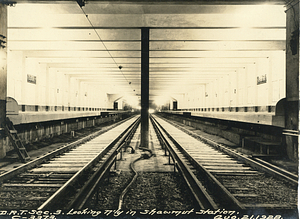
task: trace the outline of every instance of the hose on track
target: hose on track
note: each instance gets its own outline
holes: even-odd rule
[[[119,199],[119,203],[118,207],[119,211],[121,209],[123,204],[123,200],[125,195],[128,191],[130,186],[134,183],[138,175],[138,173],[134,168],[134,163],[140,160],[144,159],[148,159],[152,156],[152,152],[150,156],[145,156],[145,154],[143,154],[138,158],[131,162],[130,167],[131,169],[135,174],[131,181],[123,191],[120,196]]]

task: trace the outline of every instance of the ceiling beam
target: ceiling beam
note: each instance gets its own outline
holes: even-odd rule
[[[189,4],[196,5],[200,4],[209,5],[248,5],[265,4],[265,3],[277,5],[283,5],[287,2],[283,0],[183,0],[185,1],[179,0],[147,0],[145,3],[145,0],[88,0],[88,2],[105,3],[112,3],[143,4],[147,4],[151,3],[162,4],[170,3],[175,4]],[[2,0],[3,4],[16,3],[46,3],[50,4],[61,3],[72,3],[75,1],[73,0],[40,0],[13,0],[15,1],[9,0]]]

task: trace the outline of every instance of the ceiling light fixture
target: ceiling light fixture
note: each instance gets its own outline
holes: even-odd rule
[[[76,1],[80,7],[86,6],[85,5],[85,0],[76,0]]]

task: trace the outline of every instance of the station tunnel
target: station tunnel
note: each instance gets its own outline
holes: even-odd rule
[[[293,63],[298,54],[297,41],[293,40],[298,23],[294,19],[297,14],[293,4],[280,1],[238,1],[230,1],[162,2],[123,1],[119,2],[83,1],[55,1],[51,2],[35,1],[2,1],[1,41],[3,102],[10,97],[18,103],[17,115],[9,115],[15,124],[46,121],[51,120],[54,113],[57,119],[76,117],[86,114],[96,115],[103,110],[122,110],[127,107],[139,110],[144,83],[141,83],[141,72],[143,67],[141,55],[142,45],[141,29],[149,29],[147,68],[149,76],[149,104],[151,109],[173,113],[189,112],[196,116],[263,124],[282,127],[288,130],[298,130],[298,97],[297,62]],[[295,142],[287,139],[289,157],[295,157]],[[276,104],[285,97],[285,112],[276,112]],[[7,113],[3,107],[2,112],[2,121]],[[5,146],[2,146],[2,156],[5,156]]]
[[[56,210],[48,217],[53,218],[64,213],[71,216],[82,214],[93,217],[125,214],[122,210],[128,208],[127,216],[205,216],[204,208],[223,218],[233,216],[224,209],[288,209],[285,215],[297,214],[299,143],[299,0],[121,0],[55,0],[0,0],[0,204],[1,216],[21,215],[15,209]],[[117,200],[120,185],[125,186],[134,171],[136,182],[129,183]],[[273,219],[284,218],[275,210]],[[235,212],[233,218],[245,218]],[[135,183],[135,189],[126,189]],[[137,215],[135,209],[141,210]]]
[[[1,0],[0,34],[1,70],[1,110],[0,115],[2,127],[7,116],[16,125],[22,127],[24,141],[28,143],[41,139],[46,135],[71,131],[67,127],[61,128],[69,120],[84,120],[109,113],[137,112],[141,111],[148,116],[149,110],[175,116],[182,116],[218,123],[242,126],[267,130],[280,129],[284,145],[284,150],[290,160],[298,160],[299,74],[299,2],[275,0],[269,1],[260,0],[224,1],[126,1],[41,1],[21,0],[11,1]],[[0,155],[1,159],[12,149],[2,129],[1,134]],[[60,126],[39,134],[38,126],[58,121]],[[143,38],[142,33],[146,31],[148,36]]]

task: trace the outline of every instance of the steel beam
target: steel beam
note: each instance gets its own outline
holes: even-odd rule
[[[185,3],[196,4],[217,5],[249,5],[260,4],[265,3],[275,5],[283,5],[287,2],[284,0],[184,0],[186,1],[180,0],[148,0],[147,3],[156,3],[163,4],[167,3],[180,4]],[[7,0],[1,0],[6,4],[27,3],[38,3],[43,2],[41,3],[62,2],[66,3],[69,2],[73,4],[74,0],[55,0],[51,1],[47,0],[13,0],[15,1]],[[99,0],[89,0],[89,2],[101,2],[112,3],[116,2],[133,3],[131,4],[138,3],[145,3],[145,0],[118,0],[120,1],[112,0],[105,0],[107,1]],[[80,0],[76,0],[79,4],[84,1]]]
[[[141,28],[141,145],[139,145],[143,148],[148,148],[149,140],[149,28]]]
[[[299,64],[300,60],[299,49],[299,0],[294,0],[289,2],[286,6],[287,10],[286,11],[286,68],[286,92],[285,115],[285,128],[290,131],[294,131],[294,132],[299,130]],[[299,136],[295,136],[290,134],[286,134],[285,137],[286,148],[287,154],[290,159],[295,161],[299,161]]]
[[[0,3],[0,158],[3,158],[6,154],[4,139],[5,136],[3,128],[6,118],[6,108],[7,86],[7,52],[6,48],[7,34],[7,6]]]

